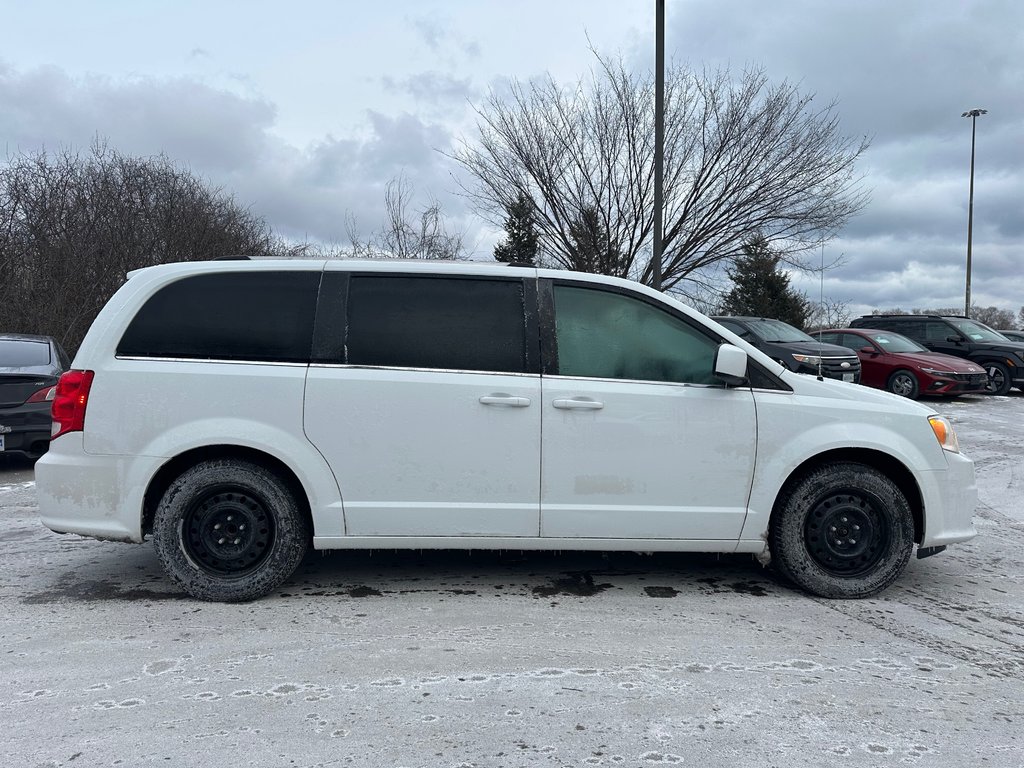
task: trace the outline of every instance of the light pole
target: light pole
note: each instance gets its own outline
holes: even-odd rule
[[[972,129],[970,175],[969,209],[967,247],[966,281],[965,300],[965,317],[970,317],[971,297],[972,245],[973,215],[974,181],[975,151],[976,118],[987,113],[986,109],[975,108],[962,113],[961,117],[970,117],[972,121]]]
[[[665,4],[664,0],[656,0],[655,103],[654,214],[653,228],[652,287],[660,291],[662,287],[663,215],[663,155],[664,133],[664,24]]]

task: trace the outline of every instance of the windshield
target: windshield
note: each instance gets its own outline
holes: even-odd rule
[[[0,368],[17,368],[41,366],[46,366],[50,364],[50,349],[47,343],[43,342],[24,340],[0,339]]]
[[[928,352],[926,348],[906,337],[895,333],[884,333],[883,332],[867,334],[868,337],[888,352],[899,353],[905,353]]]
[[[746,321],[750,328],[758,337],[767,342],[793,342],[816,341],[812,337],[796,328],[778,320],[759,319]]]
[[[978,322],[967,319],[954,319],[950,321],[958,330],[969,338],[975,341],[1007,341],[1007,339],[999,333]]]

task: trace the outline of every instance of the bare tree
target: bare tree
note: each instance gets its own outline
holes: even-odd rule
[[[853,166],[869,143],[841,136],[834,104],[813,110],[812,99],[789,84],[771,85],[762,70],[747,70],[735,81],[727,71],[697,72],[674,66],[666,77],[663,288],[670,289],[719,262],[734,260],[750,237],[760,234],[789,261],[799,264],[799,254],[831,238],[868,201]],[[464,140],[451,156],[468,171],[473,180],[463,188],[479,211],[495,224],[520,195],[537,201],[537,225],[543,254],[550,263],[570,268],[577,266],[578,247],[571,233],[586,211],[593,210],[607,238],[623,256],[609,265],[613,273],[650,281],[653,220],[653,75],[628,73],[623,63],[598,57],[598,65],[589,80],[567,90],[551,79],[512,83],[507,97],[494,90],[477,110],[477,141]]]
[[[69,150],[12,156],[0,171],[0,328],[53,335],[72,353],[98,311],[132,269],[169,261],[195,260],[240,253],[259,255],[272,253],[273,243],[268,225],[221,190],[210,187],[163,156],[144,158],[125,156],[97,142],[86,155]]]
[[[994,329],[1011,329],[1015,326],[1016,317],[1013,311],[992,306],[988,307],[980,307],[972,304],[970,317]]]
[[[433,199],[418,211],[413,209],[414,187],[404,176],[400,175],[388,182],[385,192],[385,217],[381,228],[367,239],[361,238],[354,218],[350,214],[346,220],[347,235],[351,243],[349,247],[340,249],[336,254],[350,257],[418,259],[461,259],[466,258],[462,232],[449,232],[440,203]]]
[[[825,297],[821,300],[816,302],[812,301],[808,305],[810,311],[805,324],[805,330],[818,330],[847,327],[852,317],[849,302]]]

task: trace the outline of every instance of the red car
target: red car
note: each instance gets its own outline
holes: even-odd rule
[[[856,328],[822,330],[816,334],[820,341],[850,348],[857,353],[862,365],[861,384],[885,390],[914,400],[921,395],[931,395],[952,397],[964,394],[985,394],[988,377],[984,368],[968,360],[944,354],[931,352],[905,336],[888,331]]]

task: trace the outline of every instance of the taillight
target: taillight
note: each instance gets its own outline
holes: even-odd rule
[[[26,401],[26,403],[33,403],[53,401],[55,396],[56,386],[51,386],[39,390],[32,394]]]
[[[83,430],[86,410],[90,388],[95,372],[87,370],[71,370],[62,374],[56,386],[52,406],[52,417],[51,440],[68,432]]]

